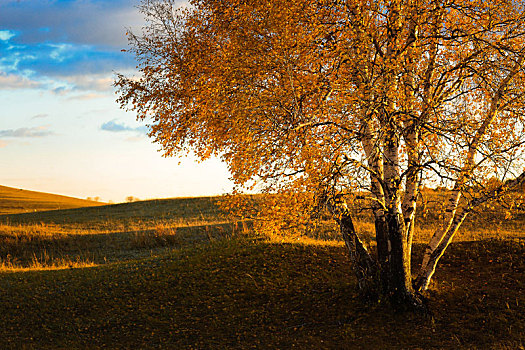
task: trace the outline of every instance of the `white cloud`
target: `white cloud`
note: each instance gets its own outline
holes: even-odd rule
[[[125,141],[130,142],[141,142],[145,139],[143,137],[137,136],[130,136],[132,137],[127,137],[125,140]]]
[[[0,148],[2,148],[6,147],[8,143],[4,141],[0,140]]]
[[[49,117],[49,114],[38,114],[36,115],[35,115],[31,118],[34,119],[45,118]]]
[[[85,94],[76,95],[69,97],[68,100],[75,100],[79,101],[88,100],[92,100],[102,98],[106,98],[108,97],[107,94],[95,93],[83,93]]]
[[[28,138],[42,137],[49,136],[55,134],[51,131],[49,131],[47,126],[39,126],[41,127],[26,128],[12,129],[4,130],[0,130],[0,137]]]
[[[74,86],[74,89],[79,90],[87,90],[103,92],[113,92],[113,79],[111,75],[105,74],[88,74],[84,75],[73,75],[65,77],[64,78],[65,81]]]
[[[0,40],[5,41],[7,41],[16,35],[12,32],[8,30],[0,30]]]
[[[7,74],[0,71],[0,90],[26,89],[37,89],[43,87],[43,84],[40,82],[32,80],[17,74]]]
[[[58,62],[63,62],[71,51],[73,51],[73,45],[67,44],[49,44],[50,47],[52,47],[52,51],[49,53],[49,57],[54,60]]]
[[[130,127],[121,123],[114,119],[101,125],[101,130],[103,130],[111,132],[123,132],[127,131],[136,132],[140,134],[144,135],[148,132],[148,128],[146,126],[134,127]]]

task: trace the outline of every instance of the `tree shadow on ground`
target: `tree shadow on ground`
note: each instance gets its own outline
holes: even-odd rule
[[[83,269],[1,274],[0,309],[5,326],[0,331],[0,345],[5,348],[20,346],[57,347],[225,348],[285,348],[298,347],[311,349],[356,348],[384,348],[395,349],[418,348],[518,348],[525,338],[524,254],[525,248],[513,242],[490,241],[453,244],[443,260],[429,295],[434,317],[409,314],[397,314],[385,304],[365,305],[358,298],[344,247],[323,245],[279,244],[249,239],[230,239],[129,262]]]

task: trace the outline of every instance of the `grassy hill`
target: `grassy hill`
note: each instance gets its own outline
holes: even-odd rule
[[[11,187],[0,186],[0,215],[5,214],[11,214],[50,210],[76,208],[102,205],[103,203],[94,202],[65,196],[51,194],[20,189],[11,188]]]
[[[32,201],[24,194],[20,204],[13,198],[0,220],[0,349],[36,348],[42,349],[99,348],[244,349],[248,348],[361,349],[525,349],[525,224],[521,213],[509,222],[502,213],[486,212],[467,223],[466,229],[451,246],[441,261],[429,293],[432,316],[398,314],[382,305],[372,307],[361,304],[355,292],[355,280],[348,265],[346,250],[336,234],[324,234],[311,237],[278,240],[254,235],[247,222],[229,222],[217,207],[215,198],[180,198],[13,214]],[[416,266],[424,247],[418,243],[414,248]],[[434,224],[431,218],[421,230],[424,237]],[[367,230],[369,223],[359,222],[360,229]]]
[[[396,314],[382,305],[371,307],[361,304],[355,292],[355,281],[348,269],[345,247],[336,245],[275,243],[259,240],[238,238],[161,253],[125,262],[80,268],[7,273],[0,274],[0,310],[2,322],[0,329],[0,347],[5,349],[32,348],[47,349],[96,348],[235,349],[474,349],[522,349],[525,342],[525,247],[501,241],[455,244],[444,258],[436,278],[441,282],[431,290],[430,306],[434,313],[433,318],[416,315]]]
[[[166,199],[68,209],[0,215],[0,269],[13,269],[58,268],[62,266],[86,266],[129,259],[150,254],[152,250],[158,250],[168,247],[175,248],[229,235],[244,228],[242,224],[228,221],[216,205],[216,198],[210,197],[182,198]]]
[[[162,199],[107,205],[96,203],[92,206],[77,208],[48,211],[32,212],[0,215],[0,222],[9,222],[15,224],[27,224],[38,223],[59,225],[71,227],[96,228],[126,224],[131,225],[139,223],[143,225],[153,225],[160,222],[168,222],[183,225],[210,222],[215,222],[220,219],[221,213],[216,204],[216,197],[201,197],[197,198],[184,198]]]

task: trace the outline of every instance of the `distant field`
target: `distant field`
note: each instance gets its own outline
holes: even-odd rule
[[[0,269],[57,268],[61,266],[84,266],[129,259],[150,254],[152,250],[173,249],[222,237],[229,237],[239,232],[249,231],[249,222],[233,222],[219,208],[217,204],[219,197],[179,198],[152,200],[109,205],[66,197],[2,187],[5,200],[1,201],[5,211],[11,214],[0,214]],[[476,215],[469,217],[456,237],[456,241],[469,241],[492,238],[525,238],[525,212],[518,211],[508,220],[500,207],[487,207]],[[418,214],[415,242],[426,243],[436,227],[438,207],[444,202],[439,193],[427,193],[427,205]],[[327,221],[310,234],[310,238],[341,244],[341,238],[334,223]],[[374,245],[373,224],[366,215],[361,214],[356,221],[357,230],[369,238],[370,244]],[[14,213],[25,208],[26,212]],[[83,204],[88,205],[84,207],[73,207]],[[53,210],[49,208],[65,208]],[[40,208],[30,210],[26,208]]]
[[[168,221],[183,224],[210,222],[214,222],[218,220],[225,220],[219,218],[221,213],[216,205],[217,198],[211,197],[200,197],[198,198],[181,198],[153,200],[107,205],[97,203],[93,206],[65,208],[61,210],[45,211],[36,211],[24,213],[5,215],[0,215],[0,223],[8,221],[14,224],[26,224],[39,223],[69,226],[81,226],[85,228],[97,228],[111,224],[129,224],[136,223],[151,224]]]
[[[10,187],[0,186],[0,215],[5,214],[11,214],[31,212],[47,210],[65,209],[104,205],[101,203],[64,196],[45,193],[12,188]]]
[[[261,237],[252,233],[249,222],[232,222],[219,210],[216,197],[166,199],[111,205],[0,187],[2,212],[0,221],[0,349],[37,348],[41,349],[98,348],[164,348],[185,349],[268,348],[337,349],[343,348],[402,349],[440,348],[525,349],[525,214],[518,209],[509,220],[500,206],[488,206],[470,218],[442,260],[429,294],[434,317],[396,315],[382,305],[372,308],[361,305],[355,292],[355,280],[350,271],[346,251],[334,226],[328,222],[309,237]],[[425,212],[419,212],[414,265],[418,263],[423,248],[421,244],[432,232],[437,220],[436,211],[443,199],[433,192]],[[371,233],[374,225],[361,215],[356,225],[361,232]]]
[[[228,221],[216,205],[217,198],[209,197],[200,198],[180,198],[155,200],[109,205],[102,205],[79,208],[31,212],[25,213],[0,215],[0,270],[35,269],[58,268],[66,266],[85,266],[130,259],[151,254],[153,250],[171,249],[199,242],[226,236],[244,229],[245,224]]]

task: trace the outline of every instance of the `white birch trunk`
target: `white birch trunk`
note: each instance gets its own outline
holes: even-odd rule
[[[383,187],[384,179],[383,159],[380,146],[377,141],[372,132],[368,121],[363,120],[362,131],[362,144],[367,160],[367,164],[371,171],[370,173],[371,191],[374,198],[372,205],[374,212],[379,211],[383,211],[385,204],[385,199]]]
[[[343,239],[348,250],[352,269],[356,276],[358,281],[359,290],[367,297],[372,297],[377,291],[377,285],[376,276],[377,266],[375,261],[364,243],[360,238],[354,226],[351,215],[344,201],[336,201],[332,200],[327,203],[329,209],[339,226]]]
[[[426,269],[432,253],[438,246],[451,227],[453,220],[455,216],[458,204],[461,197],[461,191],[455,188],[451,193],[446,207],[443,220],[439,228],[435,231],[428,244],[425,250],[418,278],[423,275]]]
[[[469,211],[465,208],[462,208],[457,214],[454,218],[440,241],[428,256],[425,267],[420,274],[417,279],[417,286],[418,290],[422,291],[427,289],[431,279],[435,271],[437,264],[439,260],[457,232],[460,226],[463,222]]]
[[[426,290],[435,271],[438,262],[466,217],[472,209],[489,200],[496,198],[502,194],[516,187],[525,181],[525,171],[520,176],[495,189],[481,197],[474,200],[466,206],[459,210],[448,231],[440,243],[431,254],[427,262],[427,266],[422,275],[418,278],[419,288],[421,290]]]
[[[405,191],[402,205],[403,217],[405,225],[408,249],[407,254],[410,262],[412,243],[415,230],[415,217],[417,205],[417,199],[419,192],[419,184],[420,178],[418,166],[419,166],[419,160],[418,137],[416,130],[412,130],[406,138],[406,142],[408,150],[408,172],[405,183]]]
[[[416,283],[419,290],[425,290],[428,286],[438,262],[468,213],[468,210],[464,209],[456,213],[461,195],[461,191],[466,182],[468,177],[473,171],[475,159],[479,145],[498,114],[501,101],[504,92],[510,82],[522,66],[524,57],[520,57],[509,74],[500,84],[491,100],[490,108],[483,122],[475,134],[469,147],[464,165],[455,184],[454,189],[450,195],[449,202],[446,209],[444,221],[442,225],[433,235],[425,251]]]
[[[414,231],[414,224],[419,186],[419,167],[420,163],[419,146],[419,130],[421,121],[424,117],[419,120],[410,118],[404,123],[407,130],[404,136],[407,152],[408,160],[405,184],[405,190],[402,205],[403,218],[407,237],[407,248],[408,262],[410,262],[412,242]],[[414,78],[416,70],[412,53],[416,44],[418,33],[418,26],[415,20],[409,22],[409,33],[406,44],[408,48],[407,74],[405,86],[406,92],[406,97],[405,106],[413,106],[416,100],[414,94],[416,88]],[[411,18],[417,18],[415,10]]]

